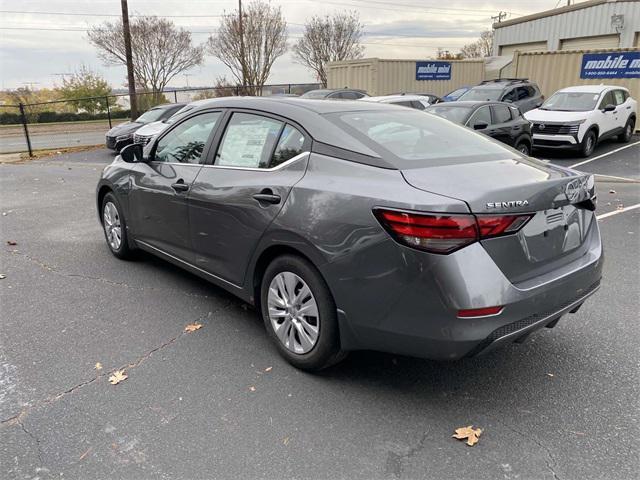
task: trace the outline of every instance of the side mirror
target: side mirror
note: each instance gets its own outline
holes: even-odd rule
[[[474,123],[473,128],[476,130],[481,130],[485,129],[489,126],[487,122],[481,121]]]
[[[616,108],[616,106],[612,104],[608,104],[604,107],[603,112],[607,112],[614,111]]]
[[[120,155],[123,161],[129,163],[143,162],[143,146],[138,143],[134,143],[124,147],[121,151]]]

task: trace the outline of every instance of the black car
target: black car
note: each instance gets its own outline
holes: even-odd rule
[[[428,107],[425,111],[477,130],[515,148],[526,155],[530,154],[532,145],[531,126],[516,106],[500,102],[481,102],[457,101],[436,104]]]
[[[155,106],[138,117],[135,121],[123,123],[112,128],[106,133],[106,147],[116,151],[120,151],[125,146],[133,143],[133,136],[135,132],[143,126],[149,123],[165,120],[169,118],[187,104],[184,103],[172,103]]]
[[[544,98],[537,84],[525,78],[521,79],[515,78],[497,78],[499,79],[485,80],[478,85],[470,88],[458,97],[457,101],[500,101],[512,104],[518,107],[523,114],[531,110],[537,108],[543,103]]]
[[[345,88],[343,89],[318,89],[309,91],[303,94],[300,98],[317,99],[344,100],[355,100],[369,96],[366,91],[362,90]]]

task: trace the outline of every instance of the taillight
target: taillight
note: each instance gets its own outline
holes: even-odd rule
[[[491,307],[486,307],[471,309],[467,309],[459,310],[457,316],[460,318],[466,318],[483,317],[497,315],[501,313],[504,307],[502,306],[493,306]]]
[[[430,214],[380,209],[375,209],[374,213],[386,230],[399,242],[407,246],[434,253],[447,254],[482,239],[514,233],[524,226],[533,215],[514,215],[494,216],[463,214]]]

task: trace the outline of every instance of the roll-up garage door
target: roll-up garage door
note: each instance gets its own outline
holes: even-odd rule
[[[561,40],[560,47],[561,50],[585,50],[594,49],[619,48],[619,34],[611,34],[613,35],[608,35],[585,37],[566,39]]]
[[[500,55],[507,56],[512,56],[515,51],[517,50],[521,52],[547,51],[547,41],[541,41],[542,42],[519,43],[521,44],[504,45],[500,47]]]

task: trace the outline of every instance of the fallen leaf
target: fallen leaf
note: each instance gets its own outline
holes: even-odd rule
[[[112,385],[116,385],[121,382],[127,379],[128,375],[123,371],[125,370],[117,370],[110,376],[108,380]]]
[[[257,389],[253,386],[250,386],[249,389],[251,392],[255,392],[256,390]]]
[[[550,373],[545,374],[550,377],[554,377],[554,374]]]
[[[102,370],[103,367],[101,363],[99,362],[97,362],[94,367],[95,370]]]
[[[17,242],[13,240],[8,240],[7,243],[8,245],[13,246],[17,245]]]
[[[616,192],[616,191],[612,189],[613,190],[609,190],[610,195],[611,194],[615,194]]]
[[[81,460],[86,457],[86,456],[92,449],[92,447],[91,447],[85,451],[79,458],[79,460]]]
[[[6,277],[6,275],[4,274],[0,274],[0,279],[5,279]]]
[[[451,437],[462,440],[467,439],[466,443],[468,446],[472,446],[476,444],[479,440],[479,438],[482,433],[482,429],[474,429],[473,426],[469,426],[465,427],[462,427],[455,430],[455,434]]]
[[[622,204],[618,204],[616,207],[617,210],[622,210],[624,209],[624,205]]]
[[[283,440],[283,444],[286,445],[288,445],[289,441],[289,437],[285,437]]]
[[[271,367],[264,368],[266,369],[263,371],[268,372],[269,372],[271,371],[273,367],[269,366]]]
[[[203,325],[201,323],[197,322],[194,323],[190,324],[189,323],[186,327],[185,325],[184,331],[188,333],[190,333],[202,328]]]

